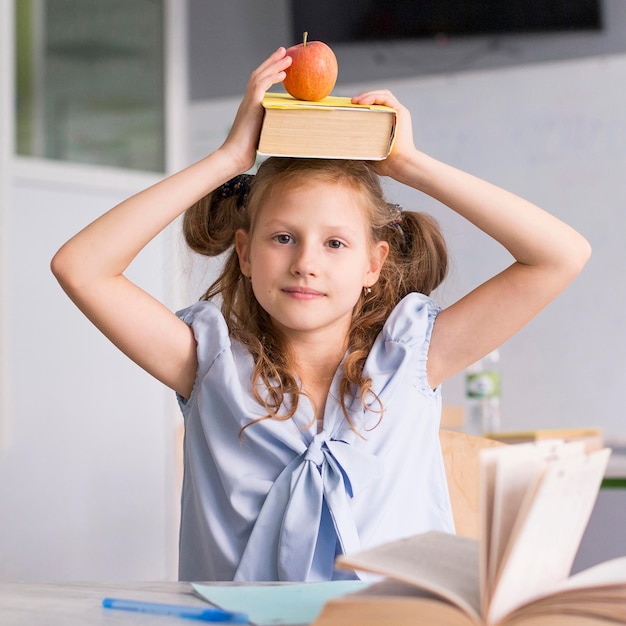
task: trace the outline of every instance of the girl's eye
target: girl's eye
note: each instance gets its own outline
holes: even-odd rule
[[[329,248],[335,249],[339,249],[343,247],[344,247],[344,243],[339,240],[335,239],[330,239],[327,244]]]
[[[292,241],[292,237],[290,235],[286,234],[280,234],[273,237],[273,238],[277,243],[282,244],[287,244],[291,242]]]

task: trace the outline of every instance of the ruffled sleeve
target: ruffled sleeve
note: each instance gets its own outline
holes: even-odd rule
[[[441,309],[431,298],[419,293],[411,293],[401,300],[389,316],[378,339],[375,344],[368,360],[368,372],[374,379],[378,373],[386,386],[401,378],[390,374],[402,370],[402,380],[412,380],[420,392],[430,396],[439,394],[429,387],[427,379],[427,362],[431,336],[435,320]]]
[[[187,400],[178,394],[177,398],[184,415],[186,415],[188,407],[193,406],[199,387],[199,381],[203,380],[210,369],[222,352],[230,347],[230,340],[226,323],[220,309],[213,303],[209,301],[199,301],[189,307],[177,312],[178,317],[191,327],[197,344],[198,367],[191,395]]]

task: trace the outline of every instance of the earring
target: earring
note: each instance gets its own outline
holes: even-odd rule
[[[372,290],[371,287],[367,286],[364,286],[363,289],[363,295],[366,296],[370,294]]]

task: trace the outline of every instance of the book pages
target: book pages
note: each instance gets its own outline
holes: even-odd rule
[[[496,477],[496,471],[499,449],[482,449],[480,456],[479,487],[479,526],[480,530],[479,543],[479,581],[481,600],[481,615],[487,614],[488,602],[492,594],[492,591],[488,566],[491,561],[491,542],[493,518],[493,502]]]
[[[478,542],[474,539],[436,531],[431,531],[360,552],[354,555],[339,556],[336,563],[338,567],[374,572],[419,587],[448,600],[461,608],[476,621],[480,621],[480,597],[478,576]]]
[[[613,559],[597,564],[570,577],[555,587],[555,591],[578,591],[593,586],[612,587],[621,586],[623,595],[623,599],[626,604],[626,556]]]
[[[576,454],[550,461],[527,511],[523,512],[512,532],[508,550],[504,557],[486,618],[487,623],[497,623],[517,607],[533,599],[541,596],[567,578],[597,496],[610,453],[607,448],[582,457]]]
[[[481,451],[480,464],[480,550],[479,565],[481,584],[481,601],[482,613],[486,615],[497,577],[500,563],[511,536],[512,530],[526,499],[534,494],[548,458],[555,453],[555,449],[563,444],[559,441],[543,442],[539,444],[530,443],[507,447],[505,454],[499,449],[486,449]]]
[[[582,446],[565,446],[563,441],[555,440],[512,446],[506,453],[496,456],[494,472],[495,476],[492,494],[492,514],[493,518],[488,535],[485,539],[489,546],[489,560],[484,566],[488,573],[486,592],[488,604],[498,579],[505,553],[512,539],[514,526],[520,523],[522,511],[528,509],[527,502],[531,502],[542,478],[547,462],[568,454],[582,454],[583,450]]]

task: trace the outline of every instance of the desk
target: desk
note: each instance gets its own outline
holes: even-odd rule
[[[48,584],[16,583],[0,583],[0,625],[5,626],[90,626],[94,625],[117,626],[154,626],[160,624],[164,626],[202,624],[203,622],[168,616],[158,616],[124,611],[104,609],[101,605],[103,597],[115,597],[192,606],[207,607],[207,603],[195,596],[189,584],[176,582],[128,583],[52,583]]]

